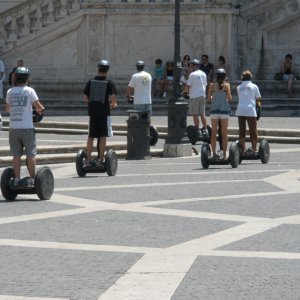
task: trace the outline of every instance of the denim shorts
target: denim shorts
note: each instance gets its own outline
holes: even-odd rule
[[[148,112],[148,118],[150,119],[152,115],[152,104],[134,104],[133,107],[134,110],[143,111]]]

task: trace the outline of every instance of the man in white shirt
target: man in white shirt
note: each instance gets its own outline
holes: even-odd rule
[[[239,140],[244,151],[245,151],[246,129],[246,120],[249,128],[250,140],[252,145],[252,149],[248,149],[249,155],[253,155],[254,152],[256,152],[257,142],[257,122],[256,101],[259,100],[261,101],[261,95],[259,89],[257,85],[251,82],[252,75],[250,71],[248,69],[242,73],[242,83],[237,87],[237,91],[239,100],[236,112],[237,117],[238,115],[239,131]]]
[[[132,75],[131,79],[128,85],[126,97],[129,98],[134,93],[134,104],[133,108],[140,111],[147,111],[149,119],[150,119],[152,112],[152,103],[151,94],[152,78],[149,72],[144,71],[145,63],[142,61],[137,61],[136,66],[138,72]]]
[[[187,83],[185,87],[185,93],[189,94],[189,104],[188,113],[193,116],[194,124],[198,131],[200,122],[198,116],[200,115],[201,120],[203,127],[203,132],[202,130],[203,135],[208,135],[207,124],[205,113],[206,95],[207,77],[205,73],[199,69],[200,63],[199,59],[192,59],[191,63],[193,67],[193,72],[189,76]]]
[[[30,75],[29,70],[25,67],[18,67],[15,72],[15,86],[8,90],[6,97],[6,103],[5,110],[10,113],[10,120],[9,137],[10,151],[13,158],[13,167],[15,179],[14,180],[14,186],[18,186],[20,181],[21,161],[21,156],[25,151],[28,172],[30,177],[30,181],[26,183],[29,186],[34,186],[34,182],[36,161],[36,138],[33,124],[32,109],[33,105],[37,113],[41,113],[45,109],[40,102],[34,89],[28,86],[29,77]]]

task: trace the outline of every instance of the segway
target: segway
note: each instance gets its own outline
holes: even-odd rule
[[[111,149],[110,149],[106,152],[105,157],[105,161],[103,166],[99,165],[98,164],[98,157],[92,160],[91,165],[89,165],[85,166],[85,162],[87,158],[87,153],[83,150],[79,150],[77,154],[76,161],[76,170],[79,177],[85,177],[87,173],[105,173],[105,172],[110,176],[115,176],[117,172],[118,164],[117,156],[115,151]]]
[[[150,146],[155,146],[157,143],[159,138],[159,134],[157,129],[156,126],[150,124],[149,130],[150,132]],[[132,96],[127,97],[127,99],[128,103],[133,104],[134,102],[134,96],[130,95]]]
[[[199,130],[197,130],[195,126],[191,125],[187,127],[187,135],[191,144],[193,145],[196,144],[197,141],[202,141],[210,144],[211,130],[211,128],[208,124],[207,127],[208,135],[206,135],[204,131],[204,127],[203,127]],[[220,150],[224,150],[222,148],[222,141],[221,126],[219,121],[218,134],[217,139],[219,143],[220,149]]]
[[[222,159],[218,157],[212,157],[211,155],[211,151],[210,146],[207,142],[202,145],[201,152],[201,162],[202,166],[204,169],[208,169],[210,165],[228,165],[230,164],[232,168],[237,168],[239,164],[240,159],[239,152],[239,147],[237,143],[238,142],[234,142],[230,144],[229,151],[229,157],[226,159]]]
[[[239,141],[236,141],[237,144],[239,148],[240,156],[240,162],[241,164],[242,160],[262,160],[260,161],[264,164],[267,164],[269,160],[270,156],[270,147],[268,142],[266,139],[262,139],[259,144],[259,150],[255,152],[251,149],[253,148],[248,148],[244,153],[242,147],[242,146]]]
[[[210,143],[211,132],[211,128],[209,125],[207,126],[208,136],[207,133],[206,135],[203,127],[199,130],[193,125],[189,125],[186,130],[187,130],[187,135],[191,144],[194,145],[195,145],[197,141],[202,141],[208,143]]]
[[[11,201],[16,199],[17,195],[22,194],[37,194],[40,200],[49,200],[53,194],[54,188],[54,178],[50,168],[44,166],[38,170],[34,179],[34,186],[25,185],[31,177],[25,177],[20,180],[17,186],[14,186],[14,173],[12,167],[7,167],[3,172],[1,178],[1,191],[4,198]]]

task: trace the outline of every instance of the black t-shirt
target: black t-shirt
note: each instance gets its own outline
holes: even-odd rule
[[[214,68],[212,63],[208,63],[207,65],[201,64],[199,68],[208,76],[210,72],[210,70],[214,70],[212,69]]]
[[[116,88],[114,82],[111,80],[107,80],[106,77],[102,76],[96,76],[95,75],[94,80],[107,81],[106,91],[105,96],[105,100],[102,104],[102,102],[94,101],[89,101],[88,104],[88,115],[91,116],[102,116],[104,115],[109,116],[110,114],[110,109],[109,96],[113,94],[117,94]],[[89,80],[86,85],[83,91],[83,92],[89,99],[90,95],[90,92],[91,80]]]

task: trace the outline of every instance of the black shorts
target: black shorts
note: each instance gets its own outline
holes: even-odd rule
[[[100,118],[101,117],[90,116],[89,125],[89,132],[88,136],[92,138],[109,137],[113,135],[112,130],[111,121],[111,117],[109,116],[103,116]]]

